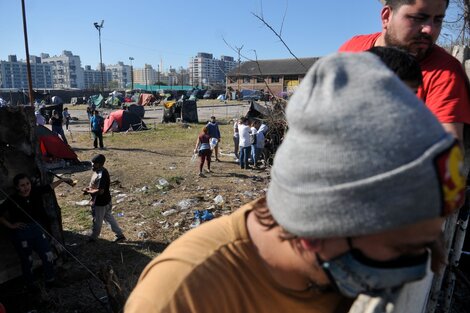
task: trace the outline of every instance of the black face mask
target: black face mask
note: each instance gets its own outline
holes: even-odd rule
[[[406,283],[422,279],[426,275],[427,263],[429,256],[428,252],[415,256],[402,256],[393,260],[387,261],[381,261],[373,260],[364,255],[360,250],[353,248],[348,237],[348,242],[351,248],[349,251],[329,261],[324,261],[317,255],[318,260],[325,271],[340,293],[348,297],[354,298],[361,294],[366,294],[372,296],[379,296],[393,292],[402,287]]]

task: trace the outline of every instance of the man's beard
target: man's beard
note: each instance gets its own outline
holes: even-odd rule
[[[415,57],[419,61],[425,58],[431,47],[433,43],[433,41],[431,37],[423,34],[418,37],[414,38],[413,37],[413,41],[429,41],[429,47],[425,48],[413,48],[413,44],[403,44],[394,36],[392,32],[387,31],[384,36],[385,45],[388,47],[394,47],[402,49],[406,51]]]

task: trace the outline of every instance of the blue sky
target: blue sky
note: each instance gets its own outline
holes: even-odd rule
[[[69,50],[81,57],[82,66],[89,65],[95,68],[99,62],[98,32],[92,23],[105,21],[102,31],[103,63],[115,64],[119,61],[130,64],[129,57],[134,57],[134,67],[141,67],[146,63],[156,67],[162,60],[164,68],[181,66],[187,67],[190,58],[200,52],[212,53],[216,57],[223,55],[237,56],[224,42],[223,38],[234,47],[243,47],[242,54],[254,58],[254,49],[259,59],[289,58],[290,54],[271,31],[251,14],[261,14],[276,30],[280,29],[285,11],[287,10],[283,26],[282,36],[294,53],[299,57],[323,56],[335,51],[342,43],[353,35],[380,31],[380,14],[381,5],[378,0],[338,0],[334,1],[314,0],[240,0],[236,1],[220,0],[173,0],[169,1],[153,0],[82,0],[78,1],[64,0],[25,0],[28,26],[29,48],[31,55],[38,55],[43,52],[58,56],[64,50]],[[0,38],[0,60],[6,60],[8,55],[15,54],[21,59],[25,58],[20,0],[0,0],[1,23]]]

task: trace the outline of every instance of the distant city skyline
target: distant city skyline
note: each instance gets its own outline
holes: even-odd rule
[[[25,0],[30,54],[47,53],[52,56],[60,55],[64,49],[80,56],[83,67],[89,65],[95,69],[99,63],[98,32],[92,24],[104,20],[102,31],[103,64],[116,64],[120,61],[130,65],[129,57],[133,57],[133,67],[142,68],[146,63],[155,66],[162,63],[165,69],[182,67],[187,68],[191,59],[199,52],[212,53],[216,59],[223,55],[238,57],[235,51],[225,44],[224,40],[234,48],[243,46],[241,53],[250,58],[255,58],[255,49],[258,59],[276,59],[292,57],[276,36],[251,13],[262,15],[278,32],[282,28],[282,37],[298,57],[322,56],[335,51],[346,40],[356,34],[380,31],[380,3],[376,0],[351,1],[347,0],[331,1],[243,0],[235,2],[209,0],[191,1],[175,0],[171,2],[165,1],[136,0],[131,2],[121,0],[107,1],[96,1],[84,0],[65,4],[59,0]],[[20,59],[25,59],[23,31],[20,0],[1,0],[2,23],[4,31],[0,32],[1,49],[0,60],[6,60],[8,55],[15,55]]]

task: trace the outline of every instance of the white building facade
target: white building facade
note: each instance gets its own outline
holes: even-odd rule
[[[72,52],[64,50],[61,55],[51,57],[47,54],[41,54],[41,59],[42,63],[51,64],[52,68],[53,84],[53,89],[85,89],[84,76],[84,71],[81,65],[80,57],[72,54]]]
[[[18,61],[16,55],[8,55],[8,61],[0,61],[0,88],[28,89],[27,63],[23,60]],[[30,62],[32,83],[33,89],[53,89],[52,65],[42,63],[40,58],[35,56],[30,56]]]
[[[212,54],[209,53],[199,52],[196,57],[194,57],[190,60],[189,69],[189,77],[191,86],[196,86],[203,87],[208,85],[225,84],[225,78],[227,73],[231,70],[237,66],[237,64],[232,57],[228,56],[223,56],[219,59],[215,59]]]

